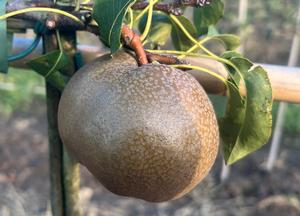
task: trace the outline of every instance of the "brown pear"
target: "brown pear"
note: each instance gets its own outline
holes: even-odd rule
[[[178,198],[190,191],[207,175],[215,160],[218,151],[219,137],[218,126],[213,108],[205,92],[201,86],[191,75],[169,66],[158,64],[149,64],[138,67],[135,58],[123,51],[112,56],[106,55],[85,66],[76,73],[69,82],[64,91],[59,105],[58,120],[60,134],[63,142],[78,161],[84,165],[107,189],[116,194],[138,198],[153,202],[161,202]]]

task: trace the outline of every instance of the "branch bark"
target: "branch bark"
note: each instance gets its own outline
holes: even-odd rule
[[[14,20],[14,27],[18,19],[26,20],[28,23],[32,22],[32,28],[36,21],[44,20],[47,28],[51,30],[58,29],[64,31],[70,31],[85,30],[93,33],[99,36],[98,26],[91,24],[92,16],[90,11],[85,10],[73,11],[75,7],[69,6],[63,6],[54,4],[53,1],[47,0],[39,1],[41,0],[12,0],[7,5],[7,12],[14,11],[30,7],[47,7],[56,8],[68,11],[73,15],[83,21],[82,24],[76,22],[68,17],[61,15],[50,13],[29,13],[17,15]],[[164,64],[182,64],[186,63],[179,60],[179,59],[173,56],[165,55],[161,55],[146,53],[141,42],[140,37],[124,24],[121,31],[121,35],[125,45],[134,50],[137,56],[138,63],[141,65],[146,64],[149,62],[157,61]],[[212,0],[175,0],[170,3],[160,3],[155,5],[155,9],[158,10],[177,15],[181,15],[182,10],[181,9],[188,6],[195,7],[203,6],[212,2]],[[147,1],[137,1],[131,8],[138,10],[146,8],[150,2]],[[88,6],[92,7],[93,3],[89,3]]]
[[[64,31],[87,31],[99,36],[98,26],[92,22],[91,23],[92,18],[91,11],[83,9],[78,11],[74,11],[74,7],[70,6],[65,6],[55,5],[52,1],[46,0],[41,1],[39,0],[32,0],[28,1],[18,0],[12,0],[14,1],[9,1],[6,7],[6,11],[7,13],[31,7],[46,7],[64,10],[67,11],[82,21],[82,23],[76,22],[68,17],[58,14],[54,14],[50,12],[48,13],[40,13],[36,12],[32,13],[27,13],[14,16],[15,20],[18,19],[27,21],[34,23],[38,21],[44,21],[47,28],[51,30],[56,29]],[[15,26],[7,26],[13,28]]]
[[[7,12],[15,11],[30,7],[47,7],[59,9],[63,10],[68,11],[72,14],[84,22],[82,24],[74,22],[73,20],[65,16],[51,13],[31,13],[21,14],[14,17],[16,18],[35,22],[37,21],[46,20],[45,23],[49,29],[70,30],[85,30],[97,35],[99,35],[98,28],[95,24],[91,23],[91,11],[87,10],[82,7],[83,6],[93,7],[93,3],[85,4],[80,6],[80,10],[74,12],[75,6],[54,4],[53,1],[47,0],[14,0],[8,2],[6,9]],[[178,16],[183,15],[183,7],[201,7],[211,3],[214,0],[175,0],[170,3],[159,3],[154,5],[154,10],[162,11],[166,13],[171,14]],[[145,8],[149,5],[149,1],[137,1],[132,7],[132,9],[137,10],[141,10]]]
[[[172,65],[176,64],[187,64],[189,63],[185,60],[178,59],[176,56],[171,55],[167,55],[157,54],[146,52],[147,57],[148,61],[152,63],[152,62],[156,61],[162,64]]]
[[[174,16],[179,16],[183,15],[183,11],[182,8],[187,7],[201,7],[209,4],[214,0],[174,0],[173,2],[169,3],[158,3],[154,5],[154,10],[156,10],[161,11],[166,13],[176,15]],[[149,5],[149,2],[147,1],[142,1],[144,2],[139,2],[135,3],[132,7],[132,9],[137,10],[141,10],[145,8]]]

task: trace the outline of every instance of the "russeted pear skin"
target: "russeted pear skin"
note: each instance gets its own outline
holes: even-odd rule
[[[85,66],[74,75],[65,88],[59,105],[58,120],[60,134],[63,142],[74,157],[88,169],[107,189],[116,194],[138,198],[152,202],[159,202],[177,199],[191,190],[207,175],[215,160],[218,151],[219,135],[216,117],[212,106],[205,92],[198,82],[190,75],[184,72],[166,65],[150,64],[138,67],[134,58],[128,53],[122,51],[112,56],[106,55]]]

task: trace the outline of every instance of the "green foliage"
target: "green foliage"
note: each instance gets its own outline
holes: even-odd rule
[[[131,4],[135,2],[135,0],[95,0],[93,10],[93,17],[99,26],[100,37],[103,42],[111,48],[111,52],[114,53],[120,48],[121,44],[120,39],[122,23],[128,8]]]
[[[220,130],[223,143],[224,155],[226,163],[231,164],[266,144],[271,134],[272,126],[272,92],[271,85],[266,72],[264,69],[258,66],[254,68],[253,64],[246,59],[240,57],[236,54],[231,52],[232,54],[232,58],[227,52],[225,56],[239,69],[239,74],[236,68],[229,67],[230,81],[228,82],[229,94],[227,109],[225,117],[220,119]],[[238,87],[241,79],[244,82],[247,90],[247,94],[246,97],[242,97],[239,92]]]
[[[284,124],[284,131],[291,134],[300,134],[300,105],[298,104],[289,104],[288,102],[285,115]],[[279,102],[275,102],[273,108],[273,117],[275,123],[277,120],[277,115],[279,104]]]
[[[212,103],[212,104],[214,108],[214,110],[218,119],[223,117],[225,115],[226,111],[227,97],[223,96],[215,95],[209,95],[209,98]]]
[[[197,30],[198,36],[202,35],[207,34],[209,26],[217,24],[217,23],[223,15],[224,11],[224,3],[220,0],[213,0],[211,4],[205,7],[195,8],[194,9],[194,23]]]
[[[176,50],[185,51],[189,49],[193,44],[186,36],[176,24],[166,14],[159,12],[153,13],[152,27],[146,40],[153,43],[152,47],[156,47],[158,45],[163,45],[168,41],[171,34],[172,41],[174,46]],[[197,37],[196,29],[193,23],[190,22],[190,20],[183,16],[177,17],[187,30],[193,37]],[[145,14],[139,24],[139,29],[141,33],[146,25],[146,16]]]
[[[295,30],[296,24],[297,11],[299,0],[287,0],[257,1],[249,1],[248,10],[248,14],[246,22],[241,27],[237,21],[238,15],[239,5],[236,0],[225,0],[225,13],[223,17],[217,25],[218,30],[222,33],[226,33],[229,32],[234,34],[238,34],[242,33],[242,37],[245,44],[244,53],[246,57],[257,62],[262,62],[270,64],[281,64],[286,65],[288,61],[290,47]]]
[[[59,50],[57,50],[38,57],[27,62],[27,65],[41,75],[50,83],[58,89],[62,91],[68,80],[68,78],[64,76],[59,71],[66,67],[71,63],[69,56],[64,52]]]
[[[177,23],[172,22],[173,27],[172,30],[172,37],[173,43],[176,49],[181,51],[185,51],[189,49],[193,44],[186,36],[182,31],[176,24]],[[182,24],[183,24],[186,29],[193,37],[197,37],[197,34],[195,26],[190,22],[190,20],[183,16],[179,16],[181,17],[177,17]]]
[[[245,102],[241,95],[240,95],[238,90],[234,84],[229,82],[228,85],[228,93],[229,97],[228,99],[226,113],[225,117],[219,118],[220,131],[222,139],[223,143],[224,141],[223,148],[224,156],[227,164],[231,156],[231,153],[235,146],[236,146],[240,131],[244,122],[245,112]]]
[[[215,34],[211,36],[209,34],[207,37],[211,43],[210,44],[216,45],[218,42],[223,47],[225,51],[228,51],[225,54],[224,52],[222,58],[227,58],[224,56],[234,52],[236,56],[237,55],[240,55],[238,56],[242,57],[241,54],[238,53],[234,51],[234,50],[239,47],[240,43],[240,39],[238,36],[230,34]],[[195,49],[194,52],[197,51],[201,50],[201,48],[199,47]]]
[[[172,25],[170,21],[169,17],[162,13],[155,12],[153,13],[152,24],[152,28],[151,28],[149,33],[145,44],[150,44],[150,47],[153,48],[157,46],[161,46],[165,45],[171,34],[172,30]],[[144,29],[146,25],[147,19],[147,15],[144,15],[139,23],[139,30],[141,33]]]
[[[15,111],[22,111],[24,112],[28,110],[33,100],[40,98],[44,98],[44,91],[37,91],[37,89],[43,89],[44,85],[44,79],[32,71],[28,70],[24,70],[9,68],[8,74],[4,75],[0,74],[0,114],[8,116]]]
[[[230,34],[219,34],[212,36],[211,39],[221,43],[225,48],[227,50],[234,50],[239,47],[240,43],[240,38],[238,36]]]
[[[300,134],[300,105],[298,104],[288,104],[288,106],[285,118],[285,130],[291,133],[296,133]]]

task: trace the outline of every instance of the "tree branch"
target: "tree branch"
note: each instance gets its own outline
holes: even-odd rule
[[[151,63],[155,61],[156,61],[162,64],[172,65],[177,64],[175,65],[182,64],[187,64],[189,63],[185,60],[178,59],[176,56],[170,55],[157,54],[146,52],[146,55],[149,62]]]
[[[8,1],[6,8],[7,13],[31,7],[46,7],[64,10],[67,11],[82,21],[82,23],[76,22],[68,17],[58,14],[50,13],[52,12],[46,13],[41,13],[37,12],[33,13],[28,13],[17,15],[14,18],[33,22],[42,21],[45,23],[47,28],[51,30],[56,29],[67,31],[71,31],[83,30],[88,31],[94,34],[99,35],[99,33],[97,25],[91,22],[92,18],[91,11],[83,9],[78,11],[74,11],[74,7],[70,6],[66,6],[54,5],[52,1],[46,0],[40,1],[42,0],[31,0],[29,1],[19,0]],[[15,26],[8,26],[13,28]]]
[[[209,4],[214,0],[174,0],[173,2],[169,3],[158,3],[154,5],[154,10],[162,11],[166,13],[175,15],[176,16],[180,16],[184,13],[183,12],[182,8],[187,7],[201,7]],[[141,10],[145,8],[149,5],[149,2],[147,1],[144,1],[140,2],[136,2],[132,7],[132,9],[137,10]]]
[[[45,20],[46,27],[50,29],[71,30],[85,30],[95,34],[99,36],[99,33],[97,25],[91,23],[92,18],[91,11],[84,9],[83,5],[84,6],[93,7],[93,2],[87,4],[81,5],[80,10],[74,12],[75,5],[73,6],[67,5],[59,5],[53,4],[53,1],[45,0],[11,0],[13,1],[8,1],[6,9],[7,12],[11,12],[30,7],[47,7],[59,9],[67,11],[78,18],[84,23],[80,24],[75,22],[71,19],[62,15],[50,13],[30,13],[22,14],[15,16],[15,18],[30,21],[38,21]],[[209,4],[214,0],[175,0],[170,3],[161,3],[155,4],[154,9],[160,11],[178,16],[183,14],[182,8],[187,7],[201,7],[205,5]],[[132,9],[137,10],[141,10],[145,8],[149,5],[149,1],[137,1],[132,7]]]
[[[93,33],[99,36],[98,26],[92,23],[92,18],[91,11],[84,9],[84,6],[93,7],[93,2],[81,6],[79,11],[74,11],[75,6],[54,5],[52,1],[46,0],[13,0],[8,2],[6,9],[7,12],[10,12],[30,7],[47,7],[59,9],[67,11],[82,21],[82,23],[76,22],[70,18],[59,14],[47,13],[28,13],[15,16],[15,18],[32,22],[33,27],[35,22],[43,20],[47,28],[51,30],[58,29],[64,31],[70,31],[85,30]],[[121,36],[126,46],[134,50],[137,56],[138,63],[141,65],[156,61],[163,64],[186,64],[186,62],[178,59],[175,56],[146,53],[139,36],[135,33],[127,25],[122,25]],[[182,8],[189,6],[192,7],[200,7],[211,3],[214,0],[175,0],[170,3],[159,3],[154,6],[154,9],[179,16],[183,14]],[[149,5],[149,1],[137,1],[131,8],[135,10],[141,10],[145,8]]]

